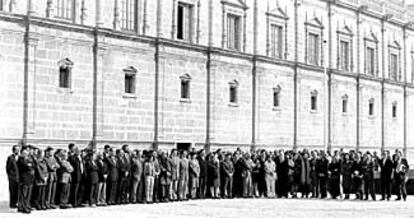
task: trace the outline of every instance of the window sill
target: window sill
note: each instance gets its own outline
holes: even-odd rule
[[[72,94],[75,92],[70,88],[68,88],[58,87],[57,90],[58,93],[63,94]]]
[[[138,97],[136,94],[130,93],[123,93],[122,98],[127,99],[134,99]]]
[[[187,98],[182,98],[178,101],[181,103],[191,103],[191,99]]]
[[[347,112],[342,112],[342,116],[346,117],[347,116],[350,114]]]
[[[237,103],[229,103],[228,106],[231,107],[239,107],[239,104]]]
[[[275,105],[272,109],[274,111],[281,111],[281,107],[279,106],[276,107]]]
[[[368,115],[368,119],[373,120],[375,119],[375,115]]]
[[[319,111],[315,110],[312,110],[311,108],[310,113],[315,114]]]

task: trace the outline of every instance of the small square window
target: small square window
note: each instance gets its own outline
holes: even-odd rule
[[[126,73],[125,76],[125,93],[132,94],[136,93],[135,92],[135,74]]]

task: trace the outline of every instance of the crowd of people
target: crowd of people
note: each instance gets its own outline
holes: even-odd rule
[[[207,154],[204,150],[196,151],[179,150],[173,149],[169,151],[131,150],[127,144],[118,149],[106,144],[102,152],[87,148],[81,149],[76,144],[69,144],[67,149],[55,149],[49,146],[45,150],[32,146],[13,146],[12,153],[7,160],[6,168],[9,180],[10,206],[23,213],[29,213],[33,210],[62,209],[88,206],[93,207],[123,204],[152,203],[175,201],[184,201],[189,199],[220,198],[327,198],[329,193],[331,199],[343,198],[348,200],[353,193],[358,200],[376,200],[376,187],[381,190],[382,200],[390,200],[392,189],[398,197],[394,200],[407,199],[406,184],[408,177],[409,164],[398,149],[392,156],[389,151],[383,151],[380,157],[376,153],[338,150],[331,153],[320,150],[303,150],[299,152],[279,150],[275,151],[259,150],[252,152],[245,152],[238,148],[233,152],[218,150]]]

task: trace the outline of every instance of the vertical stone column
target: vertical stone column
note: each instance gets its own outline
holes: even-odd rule
[[[38,39],[32,37],[28,39],[28,59],[29,57],[28,64],[29,64],[28,69],[28,79],[27,83],[28,97],[27,102],[28,106],[27,129],[26,134],[33,134],[35,133],[36,119],[36,54],[38,42]]]

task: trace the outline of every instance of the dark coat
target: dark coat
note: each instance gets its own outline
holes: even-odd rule
[[[119,176],[118,169],[117,164],[118,166],[118,162],[116,157],[107,157],[105,160],[107,164],[108,168],[108,176],[107,180],[113,182],[117,181]]]
[[[49,173],[48,172],[47,163],[46,165],[46,160],[42,159],[36,161],[35,170],[35,184],[39,186],[43,186],[47,185],[47,181]]]
[[[30,185],[33,183],[34,177],[34,173],[35,173],[34,169],[34,165],[33,160],[29,157],[19,156],[17,163],[18,167],[19,175],[19,180],[20,184],[26,185]]]
[[[132,179],[136,181],[141,179],[143,172],[143,162],[142,160],[138,158],[133,158],[131,164],[131,173]]]
[[[233,161],[224,161],[223,160],[222,165],[223,178],[228,178],[233,176],[234,170],[234,166],[232,162]]]
[[[387,182],[387,181],[390,182],[391,180],[393,168],[393,163],[391,159],[382,159],[377,163],[379,163],[381,170],[381,180]]]
[[[98,170],[99,172],[99,168],[98,166],[94,160],[88,160],[85,165],[85,166],[87,173],[87,179],[90,184],[97,184],[99,181],[99,175]]]
[[[84,166],[83,160],[81,160],[75,155],[71,155],[68,159],[69,162],[73,168],[73,172],[71,174],[72,183],[80,183],[82,179],[84,171],[85,171]]]
[[[117,160],[117,165],[119,177],[127,177],[127,175],[129,172],[128,164],[126,159],[124,155],[124,157],[119,157],[118,155]]]
[[[316,172],[318,177],[321,178],[327,178],[328,174],[328,160],[326,159],[321,159],[323,158],[316,160]]]
[[[171,183],[172,177],[172,164],[169,158],[160,158],[159,161],[160,173],[159,178],[160,176],[160,181],[161,185],[168,185]]]
[[[15,157],[15,155],[11,154],[7,159],[6,166],[6,170],[8,177],[9,181],[19,182],[19,171],[18,167],[17,160]]]
[[[49,181],[54,182],[58,181],[57,180],[57,174],[56,172],[59,167],[60,167],[59,164],[54,156],[50,156],[52,157],[45,157],[45,159],[49,174]]]

